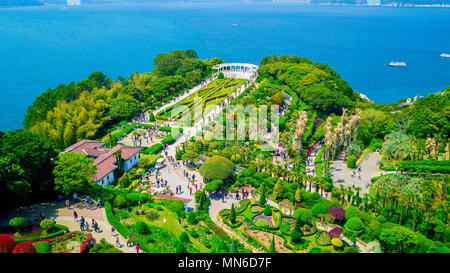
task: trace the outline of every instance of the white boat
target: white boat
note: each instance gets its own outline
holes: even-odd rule
[[[440,57],[449,58],[450,58],[450,54],[442,53],[440,56]]]
[[[406,63],[404,62],[391,62],[390,61],[389,66],[394,67],[405,67],[406,65]]]

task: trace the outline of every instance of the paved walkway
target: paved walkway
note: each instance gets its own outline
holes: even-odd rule
[[[0,226],[7,226],[11,218],[16,217],[23,217],[27,219],[33,220],[36,215],[43,213],[47,219],[53,219],[57,223],[68,227],[70,231],[81,231],[79,223],[74,221],[73,214],[76,210],[79,219],[83,216],[90,225],[93,218],[98,224],[101,232],[96,232],[91,229],[91,226],[89,231],[93,236],[94,240],[98,242],[103,238],[112,245],[116,245],[116,237],[119,237],[120,246],[115,246],[126,253],[132,253],[136,252],[134,247],[126,247],[126,239],[116,231],[116,236],[111,236],[111,226],[106,219],[105,211],[104,208],[99,208],[93,204],[88,204],[83,201],[73,204],[68,208],[65,206],[64,201],[52,201],[48,202],[40,203],[26,207],[22,207],[1,216],[0,221]]]
[[[368,192],[368,187],[370,184],[370,179],[373,177],[379,176],[384,172],[378,169],[378,164],[382,157],[378,152],[368,153],[360,165],[362,171],[358,172],[355,168],[355,174],[352,178],[352,169],[347,168],[346,164],[343,160],[343,153],[331,164],[330,169],[335,188],[341,184],[345,186],[358,187],[362,189],[360,192],[362,194]]]

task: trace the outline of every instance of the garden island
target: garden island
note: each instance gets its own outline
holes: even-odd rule
[[[418,98],[408,98],[392,104],[377,104],[357,92],[328,65],[297,56],[266,56],[259,64],[227,63],[219,58],[200,60],[195,50],[174,50],[169,53],[161,53],[154,60],[153,72],[120,77],[114,81],[102,72],[94,72],[85,80],[60,85],[41,94],[28,109],[22,129],[0,132],[0,253],[60,253],[71,252],[106,253],[127,252],[166,253],[450,253],[449,200],[449,176],[450,88]]]

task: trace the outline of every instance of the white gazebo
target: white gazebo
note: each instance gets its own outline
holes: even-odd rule
[[[221,64],[217,64],[212,67],[213,73],[218,73],[222,72],[223,73],[225,77],[242,78],[248,79],[252,79],[256,78],[258,71],[259,67],[257,65],[245,63],[223,63]]]

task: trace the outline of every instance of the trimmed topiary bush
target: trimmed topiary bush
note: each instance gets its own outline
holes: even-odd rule
[[[269,226],[268,222],[264,219],[258,219],[255,224],[256,226],[261,227],[267,227]]]
[[[202,165],[199,170],[201,176],[207,179],[211,180],[218,179],[222,180],[226,179],[232,175],[235,167],[233,163],[229,160],[224,157],[220,156],[213,156],[205,161]]]
[[[345,218],[346,212],[343,208],[339,207],[333,207],[329,209],[327,213],[334,217],[337,221],[343,221]]]
[[[17,232],[21,232],[23,230],[26,223],[26,219],[22,217],[15,217],[10,220],[9,223],[10,226],[15,228]]]
[[[33,244],[36,249],[36,253],[49,253],[50,249],[50,243],[48,241],[45,241],[41,242],[33,243]]]
[[[263,215],[264,214],[266,216],[270,216],[272,215],[272,211],[270,207],[271,206],[266,205],[264,209]]]
[[[150,233],[150,231],[146,223],[142,221],[139,221],[135,224],[136,232],[139,234],[145,235]]]
[[[357,159],[356,156],[355,156],[351,155],[353,156],[349,156],[347,160],[347,167],[352,169],[356,168],[356,163]]]
[[[36,249],[31,242],[24,241],[16,245],[13,250],[12,253],[36,253]]]
[[[311,209],[312,214],[317,217],[317,216],[321,214],[325,214],[327,212],[327,208],[323,205],[319,203],[318,203],[314,205]]]
[[[45,220],[42,220],[40,224],[41,228],[48,232],[54,229],[55,228],[55,224],[57,224],[53,221],[55,220],[47,219],[43,219]]]
[[[340,238],[343,232],[343,229],[341,227],[337,226],[338,227],[335,227],[328,232],[328,235],[330,239],[336,238]]]
[[[312,212],[308,209],[304,208],[300,208],[296,210],[295,210],[294,214],[294,218],[300,220],[301,222],[305,222],[309,221],[312,217]]]
[[[335,238],[331,239],[331,241],[332,245],[336,247],[337,248],[341,248],[343,246],[343,242],[338,238]]]
[[[347,206],[345,209],[345,219],[347,220],[353,217],[355,217],[362,218],[362,214],[360,210],[356,207],[352,206]]]
[[[17,244],[13,238],[7,234],[0,234],[0,253],[11,253]]]

